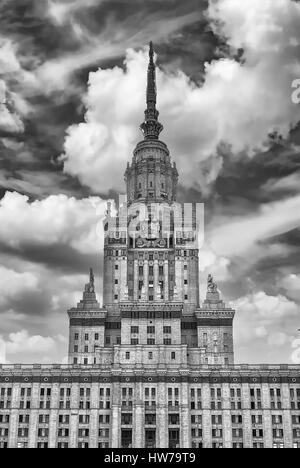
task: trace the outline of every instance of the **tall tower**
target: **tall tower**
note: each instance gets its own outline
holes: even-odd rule
[[[145,118],[140,127],[144,138],[138,143],[125,172],[127,196],[120,202],[116,216],[109,203],[104,224],[103,308],[96,299],[92,272],[81,302],[69,311],[70,329],[69,363],[108,366],[116,374],[124,372],[143,376],[145,372],[156,371],[162,380],[165,373],[188,375],[191,370],[210,365],[227,366],[234,362],[232,325],[235,311],[225,306],[213,278],[209,275],[206,300],[200,306],[199,289],[199,249],[198,236],[202,226],[201,208],[196,204],[181,204],[176,201],[178,178],[176,164],[172,162],[167,145],[159,139],[163,129],[157,108],[156,70],[153,46],[151,42],[148,67]],[[143,423],[145,394],[142,386],[124,388],[121,377],[114,385],[113,417],[114,425],[112,447],[151,446],[155,437],[157,443],[188,447],[190,442],[175,428],[167,429],[167,420],[172,418],[168,413],[168,405],[173,405],[178,413],[178,388],[172,395],[172,389],[164,387],[163,380],[150,391],[159,396],[161,413],[150,417],[158,420],[157,431],[152,428],[146,430],[142,436],[139,429]],[[120,430],[122,407],[130,406],[134,391],[134,407],[124,415],[130,422],[133,413],[133,427]],[[185,402],[180,410],[182,421],[189,421]],[[182,398],[187,398],[187,387],[182,387]],[[169,438],[165,440],[166,430]],[[146,388],[147,396],[150,390]]]

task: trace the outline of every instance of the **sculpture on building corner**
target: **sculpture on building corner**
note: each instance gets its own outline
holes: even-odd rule
[[[215,283],[212,275],[210,274],[209,273],[207,287],[208,292],[212,293],[216,293],[218,292],[218,288],[216,283]]]
[[[88,286],[87,284],[88,288],[88,292],[93,293],[95,292],[95,285],[93,269],[91,267],[90,270],[90,280]]]

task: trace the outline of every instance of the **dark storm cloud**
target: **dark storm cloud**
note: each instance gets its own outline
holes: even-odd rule
[[[25,244],[21,247],[17,249],[9,246],[6,244],[0,244],[0,253],[3,257],[8,256],[16,257],[31,263],[41,264],[58,274],[85,274],[95,263],[95,255],[91,254],[81,254],[69,245],[58,244],[49,246],[45,246],[34,244]],[[102,255],[98,255],[96,260],[97,264],[103,261]]]
[[[176,18],[206,9],[208,3],[193,0],[182,2],[178,0],[162,1],[116,1],[90,2],[85,6],[75,2],[77,8],[72,8],[72,2],[57,1],[56,5],[65,5],[70,8],[63,17],[52,16],[51,2],[47,0],[17,0],[13,2],[3,2],[0,6],[0,33],[16,45],[18,60],[25,71],[31,73],[36,77],[37,70],[44,64],[77,53],[84,47],[95,47],[93,42],[98,37],[106,38],[112,45],[121,43],[120,52],[103,60],[91,59],[88,68],[84,64],[73,72],[71,84],[58,92],[48,92],[40,85],[24,94],[33,111],[23,120],[25,128],[24,133],[13,135],[2,132],[0,138],[10,137],[15,143],[23,142],[22,154],[30,155],[31,159],[18,157],[20,151],[0,146],[2,167],[6,172],[6,178],[2,177],[2,194],[5,189],[5,180],[11,180],[6,186],[35,197],[51,193],[51,188],[41,186],[40,191],[35,185],[31,195],[28,188],[22,183],[23,171],[37,173],[57,172],[56,180],[52,177],[54,193],[66,193],[71,190],[80,197],[87,193],[86,188],[81,186],[76,179],[72,182],[71,178],[61,177],[61,166],[52,167],[61,153],[66,128],[70,125],[80,122],[84,116],[81,98],[87,83],[88,73],[99,65],[109,67],[123,62],[125,47],[129,47],[131,42],[137,46],[135,38],[140,34],[141,28],[155,31],[155,25],[159,20],[164,25],[164,18]],[[157,43],[157,49],[165,66],[179,67],[192,74],[192,65],[199,52],[198,63],[203,59],[209,60],[213,57],[216,41],[212,34],[205,30],[205,19],[191,25],[184,26],[166,36],[161,45]],[[12,92],[23,92],[21,83],[12,83]],[[20,184],[14,184],[14,180],[20,178]],[[175,37],[174,42],[168,39]]]

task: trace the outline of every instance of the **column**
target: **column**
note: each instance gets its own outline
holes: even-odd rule
[[[119,288],[118,292],[119,296],[122,301],[127,300],[128,300],[128,291],[127,270],[127,258],[125,261],[121,256],[119,263],[120,274],[119,275]]]
[[[181,397],[180,420],[180,448],[191,448],[191,423],[189,407],[189,390],[188,383],[182,383],[181,392]]]
[[[242,384],[242,390],[243,420],[243,432],[244,448],[253,448],[252,425],[251,406],[250,393],[249,384]]]
[[[157,291],[159,283],[159,268],[158,259],[155,259],[154,262],[154,301],[157,301]]]
[[[212,430],[211,415],[210,402],[211,404],[210,397],[210,387],[208,383],[204,383],[202,387],[202,394],[203,414],[202,412],[203,418],[202,422],[203,428],[203,448],[211,448],[212,446]]]
[[[137,301],[138,299],[138,292],[139,276],[139,272],[138,259],[135,259],[134,262],[134,301]]]
[[[144,260],[143,273],[143,283],[145,290],[145,297],[146,301],[148,301],[149,295],[149,263],[147,259]]]
[[[37,438],[38,426],[39,415],[39,411],[35,409],[30,411],[30,420],[29,431],[28,444],[28,448],[37,448],[37,441],[36,443]]]
[[[264,433],[264,438],[265,448],[273,448],[273,444],[272,421],[271,404],[270,397],[270,389],[269,384],[263,384],[262,387],[262,402]]]
[[[58,414],[59,402],[60,386],[58,383],[54,383],[52,387],[51,394],[51,405],[49,429],[49,443],[48,447],[51,448],[56,448],[57,443],[58,423]]]
[[[111,448],[120,448],[120,438],[121,418],[121,410],[118,404],[114,404],[112,407],[112,411],[111,415],[112,419],[111,426],[111,445],[110,443]]]
[[[229,384],[224,384],[223,387],[223,438],[224,448],[232,448],[232,433],[231,412],[230,393],[230,389]]]
[[[168,448],[169,443],[168,432],[168,413],[167,392],[167,388],[165,382],[159,382],[157,388],[157,415],[156,448]]]
[[[98,406],[99,396],[99,387],[97,383],[93,383],[95,384],[92,384],[91,393],[91,399],[90,422],[90,428],[89,426],[90,431],[89,448],[98,448],[98,424],[99,410]]]
[[[12,391],[11,406],[10,417],[9,432],[8,447],[11,448],[17,448],[18,429],[19,407],[20,386],[21,385],[16,383],[15,385],[12,385]]]
[[[69,448],[77,448],[78,440],[78,411],[71,410],[70,421],[70,431],[69,444]]]
[[[69,448],[77,448],[78,444],[78,434],[79,416],[78,418],[79,410],[78,412],[79,404],[79,383],[78,385],[77,383],[72,385],[71,390],[71,399],[70,424],[69,426],[70,430],[69,435],[70,433],[69,442]]]
[[[144,418],[143,390],[143,384],[140,382],[136,384],[136,405],[134,406],[133,421],[133,448],[143,448],[144,446],[145,429]]]
[[[167,258],[164,262],[164,300],[165,302],[169,300],[169,274],[168,261]]]
[[[179,301],[182,300],[182,292],[183,288],[182,273],[183,265],[181,257],[180,259],[175,258],[175,282],[177,290],[178,299]]]
[[[282,384],[282,404],[283,412],[282,410],[283,420],[284,442],[284,447],[287,448],[293,448],[293,440],[292,421],[290,399],[290,392],[289,385],[287,384]]]
[[[40,386],[38,383],[34,383],[32,387],[31,407],[30,416],[29,436],[28,439],[28,448],[36,448],[37,446],[37,435],[38,429],[39,409],[38,411],[39,405]]]
[[[114,382],[112,389],[112,402],[111,421],[110,448],[121,448],[121,412],[120,389],[120,382]]]

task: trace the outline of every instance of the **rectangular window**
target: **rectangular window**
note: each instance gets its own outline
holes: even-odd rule
[[[155,334],[155,327],[153,326],[148,326],[147,329],[147,334]]]

